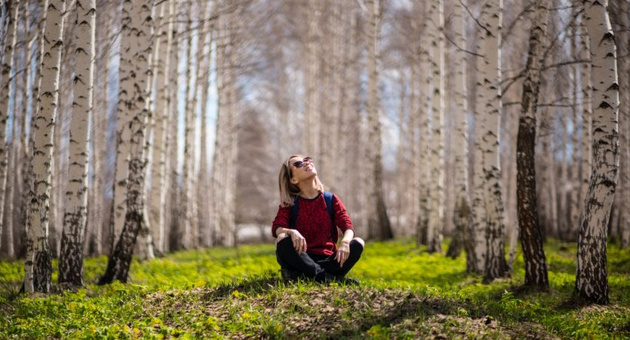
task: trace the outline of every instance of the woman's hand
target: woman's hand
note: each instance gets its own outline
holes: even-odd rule
[[[307,244],[305,239],[297,230],[293,229],[289,229],[287,232],[291,238],[292,240],[293,245],[296,251],[300,254],[307,251]]]
[[[345,241],[342,241],[337,251],[336,256],[336,261],[339,262],[340,267],[343,267],[343,265],[348,258],[350,253],[349,242]]]

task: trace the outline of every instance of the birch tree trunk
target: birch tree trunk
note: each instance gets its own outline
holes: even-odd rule
[[[562,240],[570,240],[569,236],[567,219],[568,206],[567,197],[568,193],[567,186],[569,182],[568,169],[568,158],[569,136],[568,127],[570,118],[568,113],[564,108],[560,108],[560,120],[562,125],[562,129],[560,132],[562,137],[561,146],[560,144],[561,152],[560,170],[559,179],[557,182],[558,202],[558,234],[553,236],[558,237]],[[555,89],[557,95],[560,99],[564,94],[564,89],[559,87]]]
[[[66,4],[64,0],[50,0],[45,3],[45,28],[42,47],[42,57],[39,96],[39,105],[33,121],[33,151],[32,155],[33,185],[30,189],[30,214],[28,223],[29,229],[27,244],[27,256],[25,262],[25,273],[24,290],[29,293],[36,292],[46,293],[50,290],[52,270],[51,255],[48,243],[48,234],[51,182],[52,175],[51,171],[53,140],[58,101],[60,64],[63,45],[62,41],[64,22],[64,15]]]
[[[430,158],[429,137],[430,123],[430,119],[429,115],[430,111],[431,96],[431,85],[433,81],[433,74],[430,72],[422,72],[424,75],[420,87],[420,97],[422,102],[418,113],[419,117],[419,160],[420,181],[419,186],[419,217],[416,222],[417,236],[417,245],[427,244],[427,230],[430,211],[429,200]],[[426,70],[430,69],[429,56],[428,50],[422,48],[418,53],[420,57],[420,70]],[[426,38],[424,33],[420,37],[421,45],[428,45],[423,42]],[[428,30],[428,23],[424,25],[424,32]]]
[[[213,201],[213,216],[218,243],[225,246],[231,246],[235,244],[234,208],[235,204],[235,186],[236,182],[235,171],[237,114],[236,110],[235,67],[235,34],[234,11],[227,2],[222,2],[223,11],[219,21],[219,44],[217,52],[217,83],[219,98],[219,104],[216,131],[215,153],[214,157],[212,174],[212,191],[215,197]]]
[[[403,231],[404,223],[407,219],[407,213],[405,203],[410,199],[407,197],[410,174],[408,170],[413,170],[407,163],[406,159],[407,149],[411,143],[407,142],[409,139],[409,135],[412,129],[407,120],[406,108],[407,100],[407,82],[405,74],[407,73],[405,68],[401,67],[398,77],[398,84],[400,93],[400,97],[397,115],[397,127],[399,131],[399,138],[401,141],[397,147],[396,156],[396,171],[399,175],[396,179],[396,190],[397,194],[396,199],[395,225],[399,231]]]
[[[129,127],[131,133],[129,165],[129,178],[126,196],[127,208],[122,232],[108,261],[108,265],[104,276],[100,279],[99,284],[106,284],[118,280],[126,284],[136,240],[140,229],[147,219],[144,206],[145,160],[145,133],[149,109],[149,99],[151,95],[151,87],[148,83],[153,45],[151,36],[153,21],[151,16],[153,4],[152,0],[146,0],[142,2],[125,0],[122,7],[129,13],[128,29],[136,35],[124,35],[121,43],[123,50],[132,52],[130,60],[132,67],[129,71],[135,73],[135,79],[125,82],[121,82],[121,91],[128,91],[129,99],[125,104],[126,108],[132,116]]]
[[[333,111],[332,132],[333,136],[331,142],[332,146],[330,154],[330,158],[331,164],[327,167],[330,171],[332,182],[335,190],[346,197],[348,196],[343,189],[343,172],[334,170],[338,169],[344,169],[341,160],[347,157],[348,150],[344,147],[347,143],[347,136],[344,131],[347,127],[344,123],[344,117],[345,111],[343,107],[344,103],[343,97],[347,95],[347,74],[345,64],[347,57],[347,52],[350,47],[346,48],[344,44],[344,29],[347,4],[334,2],[334,8],[332,29],[333,41],[334,61],[332,69],[333,77],[332,86],[333,106],[332,113]]]
[[[540,84],[541,69],[544,64],[544,58],[545,40],[550,0],[537,0],[534,19],[530,33],[529,50],[525,74],[521,104],[521,111],[517,141],[517,185],[518,216],[521,244],[525,262],[525,285],[544,291],[549,289],[546,260],[544,252],[542,234],[539,223],[537,208],[535,166],[536,114]]]
[[[144,147],[143,156],[145,163],[143,166],[143,178],[148,177],[150,168],[146,166],[150,162],[152,145],[151,138],[152,128],[154,124],[154,101],[152,93],[155,82],[155,75],[154,71],[157,58],[153,51],[155,49],[155,20],[152,20],[150,25],[146,25],[149,31],[149,38],[151,42],[151,53],[149,56],[147,76],[146,80],[147,86],[147,93],[152,95],[146,96],[146,104],[147,116],[144,123],[143,133],[148,137],[143,138]],[[152,235],[153,235],[149,212],[149,204],[143,203],[143,219],[138,236],[137,245],[138,257],[140,261],[149,261],[155,258],[153,240]],[[151,18],[155,18],[159,10],[153,0],[150,5],[151,10],[150,14]],[[143,185],[144,191],[142,196],[147,197],[147,186]],[[159,5],[164,4],[160,1]]]
[[[20,0],[7,0],[2,3],[2,9],[5,15],[6,25],[5,39],[4,44],[0,39],[0,44],[2,44],[4,60],[0,66],[0,129],[0,240],[2,239],[4,210],[5,204],[7,176],[7,167],[9,151],[6,141],[7,120],[9,119],[9,106],[10,98],[15,91],[13,79],[16,73],[13,58],[17,35],[17,23]]]
[[[583,62],[580,66],[580,78],[582,83],[581,92],[582,103],[581,104],[582,124],[583,124],[581,140],[581,152],[582,156],[580,166],[580,183],[579,190],[580,194],[579,199],[580,204],[583,205],[586,199],[588,193],[591,174],[593,154],[592,146],[593,144],[593,135],[592,131],[593,121],[593,89],[591,73],[592,69],[591,63]],[[589,36],[586,25],[584,11],[579,17],[580,23],[579,27],[580,31],[580,60],[588,60],[591,58],[591,46]],[[581,217],[578,221],[581,225]]]
[[[501,54],[500,43],[502,20],[502,0],[490,0],[483,5],[480,19],[481,29],[478,51],[483,57],[477,57],[477,64],[479,75],[477,86],[478,104],[476,109],[475,134],[476,141],[475,198],[473,209],[477,236],[477,259],[486,279],[491,280],[505,275],[508,268],[505,260],[504,239],[504,212],[502,199],[500,157],[499,149],[501,102],[501,73],[500,58]]]
[[[319,59],[320,49],[322,45],[322,34],[319,26],[322,1],[309,1],[307,9],[308,27],[308,54],[306,59],[307,63],[307,87],[305,96],[307,101],[305,106],[306,110],[306,117],[305,127],[309,132],[303,131],[305,152],[316,160],[320,158],[320,133],[321,129],[320,122],[321,118],[320,105],[320,89],[319,85],[321,74]]]
[[[455,167],[455,209],[453,217],[455,228],[455,234],[447,252],[448,256],[455,258],[459,256],[462,246],[466,251],[467,266],[475,261],[474,256],[474,245],[472,238],[470,200],[468,186],[468,122],[467,83],[465,51],[466,43],[465,16],[465,8],[461,2],[456,2],[453,17],[453,27],[454,41],[458,48],[454,56],[455,80],[455,96],[456,116]]]
[[[172,45],[170,58],[171,60],[170,76],[171,81],[169,89],[170,100],[169,105],[169,121],[170,125],[167,137],[167,152],[170,160],[166,165],[166,173],[168,176],[169,205],[170,215],[167,220],[169,226],[166,230],[168,233],[168,243],[164,242],[170,251],[180,249],[181,245],[179,234],[179,203],[178,205],[180,193],[178,168],[179,160],[179,134],[178,136],[180,118],[178,109],[180,84],[179,80],[180,48],[178,36],[181,31],[183,31],[178,23],[182,6],[179,8],[175,7],[176,11],[172,13],[171,21],[175,23],[172,28]]]
[[[347,70],[348,85],[347,88],[348,94],[344,98],[344,125],[345,129],[344,133],[347,137],[343,139],[345,147],[347,151],[344,165],[346,169],[350,168],[360,160],[364,154],[363,148],[366,143],[361,143],[365,138],[365,133],[362,127],[363,118],[359,103],[361,90],[361,83],[360,78],[362,57],[361,53],[363,40],[361,20],[361,13],[348,11],[348,20],[351,32],[350,40],[348,48],[347,63],[349,63]],[[357,170],[358,174],[349,180],[343,181],[345,192],[348,193],[347,207],[349,211],[357,211],[361,222],[357,226],[356,233],[360,235],[367,235],[367,223],[363,223],[366,215],[362,213],[365,207],[364,200],[364,195],[350,195],[352,189],[361,186],[365,180],[365,169],[361,167]]]
[[[597,48],[591,49],[594,112],[593,119],[593,165],[589,187],[580,218],[580,232],[578,238],[577,273],[576,278],[576,292],[583,301],[606,305],[609,301],[608,295],[607,260],[606,247],[608,223],[618,177],[619,158],[618,151],[618,125],[619,91],[617,75],[616,46],[607,10],[608,0],[602,2],[584,0],[585,16],[589,39]]]
[[[619,159],[624,161],[622,168],[622,177],[619,181],[624,184],[623,195],[620,200],[621,201],[620,242],[621,249],[627,249],[630,243],[630,198],[630,169],[630,108],[626,105],[620,105],[619,112],[619,118],[623,125],[624,129],[620,128],[621,134],[626,138],[622,142],[623,150]],[[620,1],[617,5],[618,11],[613,9],[608,12],[617,17],[617,22],[627,28],[630,23],[630,18],[626,15],[630,10],[630,3],[627,1]],[[621,59],[618,62],[618,66],[620,78],[620,89],[626,89],[630,88],[630,61]],[[630,43],[626,41],[619,44],[619,55],[628,55],[630,52]],[[626,90],[620,92],[620,103],[630,103],[630,91]]]
[[[175,0],[169,0],[159,4],[158,32],[156,36],[154,59],[155,60],[153,73],[157,75],[156,84],[158,94],[156,106],[156,116],[154,122],[154,137],[153,160],[151,171],[151,193],[149,218],[153,233],[152,237],[156,253],[162,255],[165,251],[165,232],[166,182],[166,140],[170,103],[170,58],[172,46],[174,21],[173,17]],[[164,18],[168,19],[168,25],[166,25]]]
[[[132,43],[137,23],[132,22],[132,15],[133,5],[130,1],[124,0],[122,5],[120,58],[119,67],[119,87],[117,113],[116,151],[113,192],[113,200],[111,208],[110,223],[110,252],[112,251],[121,234],[125,219],[127,205],[125,201],[126,197],[130,148],[129,142],[131,132],[129,128],[132,118],[133,94],[133,83],[134,79],[133,68],[133,57],[137,52],[137,43]]]
[[[198,83],[202,85],[197,89],[201,89],[201,139],[200,164],[198,182],[196,193],[197,201],[207,204],[212,198],[210,193],[209,180],[209,171],[206,144],[207,146],[208,124],[208,109],[206,104],[208,99],[208,93],[210,86],[211,61],[214,26],[214,13],[216,8],[216,4],[208,4],[206,10],[204,26],[203,44],[202,42],[203,50],[200,59],[200,69],[198,79]],[[207,247],[211,246],[210,218],[208,209],[203,208],[198,210],[199,217],[200,241],[202,247]]]
[[[580,195],[580,185],[581,181],[579,175],[579,160],[580,144],[579,139],[578,126],[580,115],[578,101],[580,91],[580,87],[578,82],[580,65],[572,65],[570,69],[571,73],[572,102],[571,115],[573,123],[573,127],[571,137],[572,156],[571,187],[569,194],[569,220],[568,229],[571,234],[575,234],[576,227],[579,225]],[[571,15],[576,19],[572,23],[570,29],[571,34],[570,41],[570,57],[576,60],[579,59],[577,45],[578,42],[579,24],[577,17],[578,6],[576,6]]]
[[[88,203],[88,217],[86,233],[87,238],[84,249],[87,254],[100,256],[103,252],[103,235],[105,203],[103,190],[105,173],[103,165],[106,159],[107,139],[107,133],[109,93],[109,79],[110,47],[104,44],[96,44],[96,54],[94,86],[99,91],[93,91],[92,136],[91,140],[92,146],[91,158],[92,178],[92,185],[88,187],[89,192]],[[95,21],[100,30],[95,32],[95,38],[98,43],[110,37],[110,30],[112,17],[109,13],[112,8],[108,4],[98,8]]]
[[[33,47],[37,43],[36,34],[34,27],[39,27],[35,24],[40,21],[39,12],[35,6],[32,11],[25,2],[22,11],[22,19],[24,35],[24,44],[25,52],[23,79],[23,89],[24,97],[18,124],[21,132],[19,137],[18,150],[16,156],[15,169],[16,181],[15,185],[14,204],[18,204],[14,209],[14,215],[18,215],[14,220],[13,234],[9,239],[14,241],[7,246],[14,249],[7,249],[7,253],[12,257],[19,256],[25,256],[23,252],[27,229],[26,214],[27,208],[25,203],[27,202],[26,196],[29,190],[25,183],[30,162],[29,133],[27,130],[27,111],[34,112],[35,102],[34,98],[37,92],[31,91],[34,89],[33,64],[37,64],[37,53]]]
[[[187,21],[187,29],[188,33],[187,44],[186,79],[186,93],[184,121],[184,149],[182,179],[183,184],[181,205],[180,209],[181,217],[181,225],[180,236],[182,241],[183,249],[189,249],[193,247],[193,238],[192,211],[191,207],[192,201],[192,176],[194,160],[193,140],[194,132],[193,128],[194,110],[192,106],[194,89],[194,85],[191,85],[191,79],[194,72],[193,57],[193,12],[197,11],[193,9],[193,2],[189,1],[187,5],[189,9]]]
[[[368,176],[366,187],[368,191],[368,202],[367,207],[369,216],[368,225],[368,238],[379,239],[391,239],[393,235],[383,196],[383,187],[382,142],[381,130],[379,90],[378,88],[379,78],[378,64],[380,59],[379,45],[380,37],[382,12],[380,0],[371,0],[367,2],[370,20],[368,38],[368,95],[367,101],[368,123],[368,161],[371,172]]]
[[[227,177],[226,177],[225,215],[224,219],[225,223],[223,231],[224,235],[225,245],[231,246],[236,245],[236,226],[235,222],[236,192],[236,161],[238,152],[237,148],[238,124],[237,99],[236,86],[236,72],[238,53],[238,31],[241,23],[237,21],[238,16],[236,8],[227,18],[227,31],[229,35],[228,40],[228,53],[227,57],[228,67],[227,69],[228,73],[227,94],[228,98],[227,107],[229,111],[227,124],[228,148],[226,164]]]
[[[226,112],[225,105],[226,100],[225,95],[226,80],[225,73],[226,64],[225,61],[227,43],[226,38],[227,34],[225,28],[225,16],[223,13],[219,18],[217,30],[216,70],[217,102],[217,114],[215,132],[215,142],[211,176],[211,191],[215,195],[212,201],[211,220],[212,238],[215,244],[224,244],[223,236],[221,232],[221,205],[224,198],[223,189],[224,181],[222,177],[224,167],[223,163],[225,148],[225,137],[223,136],[224,130]],[[223,0],[220,3],[221,12],[225,6]]]
[[[431,176],[429,193],[430,199],[429,221],[427,231],[427,245],[429,253],[441,252],[442,234],[444,215],[445,194],[444,189],[444,139],[442,133],[444,129],[444,110],[445,106],[444,97],[444,40],[443,36],[444,22],[444,0],[431,1],[428,17],[434,22],[429,24],[429,33],[431,41],[431,67],[433,75],[432,115],[431,151]],[[438,21],[434,21],[437,15]]]
[[[83,251],[84,233],[87,215],[87,201],[88,147],[89,141],[88,137],[90,117],[93,113],[92,99],[93,95],[93,74],[95,50],[95,22],[96,0],[76,0],[77,18],[75,32],[75,56],[74,97],[69,146],[69,179],[65,195],[65,204],[63,232],[61,243],[61,255],[59,267],[59,283],[65,283],[75,286],[83,286]]]
[[[10,258],[15,257],[15,249],[14,244],[15,242],[13,228],[14,230],[14,202],[16,182],[14,177],[10,175],[7,179],[7,201],[6,222],[4,234],[6,249],[2,249],[5,254]],[[9,149],[10,153],[9,156],[8,169],[17,169],[18,159],[18,155],[20,155],[21,148],[16,139],[13,139]],[[2,239],[2,232],[0,229],[0,242]],[[17,125],[15,119],[13,125]]]

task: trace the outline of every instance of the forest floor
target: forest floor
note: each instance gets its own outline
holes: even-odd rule
[[[630,338],[630,253],[611,244],[608,253],[609,262],[610,304],[606,306],[577,304],[572,297],[575,279],[575,245],[550,241],[545,246],[550,272],[551,291],[545,294],[520,290],[524,276],[522,255],[517,258],[511,277],[484,284],[481,277],[466,274],[464,256],[452,259],[417,248],[410,238],[392,241],[368,243],[361,260],[349,275],[360,280],[360,286],[325,285],[309,282],[284,282],[280,277],[272,245],[268,244],[179,252],[148,262],[133,261],[129,284],[116,283],[104,286],[94,284],[104,271],[107,259],[103,257],[86,259],[85,265],[86,287],[77,291],[58,292],[47,295],[24,296],[18,293],[23,274],[23,263],[0,261],[0,339],[78,338],[147,339],[173,338],[194,339],[206,338],[335,339],[353,338],[362,339],[561,339],[565,338],[610,339]]]

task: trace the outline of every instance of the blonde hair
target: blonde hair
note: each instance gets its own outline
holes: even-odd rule
[[[296,198],[300,194],[300,189],[296,184],[291,183],[292,173],[290,160],[296,157],[304,157],[301,155],[291,155],[282,165],[279,174],[279,183],[280,205],[284,207],[288,207],[293,206]],[[316,174],[315,178],[317,189],[320,193],[324,191],[324,186]]]

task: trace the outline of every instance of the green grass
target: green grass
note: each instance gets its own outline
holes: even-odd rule
[[[279,277],[273,244],[179,252],[147,263],[133,262],[129,284],[94,285],[106,266],[106,257],[87,259],[85,265],[87,287],[76,292],[66,292],[47,295],[24,296],[18,293],[24,266],[21,262],[0,262],[0,339],[68,338],[72,339],[251,338],[354,338],[381,339],[454,338],[473,339],[542,338],[615,339],[630,338],[630,253],[613,245],[609,247],[609,276],[611,305],[605,306],[582,306],[572,301],[575,275],[575,245],[549,242],[545,249],[550,269],[550,293],[523,292],[517,288],[522,284],[524,275],[522,257],[518,258],[511,278],[483,285],[481,277],[466,274],[464,256],[454,260],[416,248],[411,239],[368,244],[362,258],[350,275],[362,281],[360,286],[319,285],[310,282],[284,283]]]

